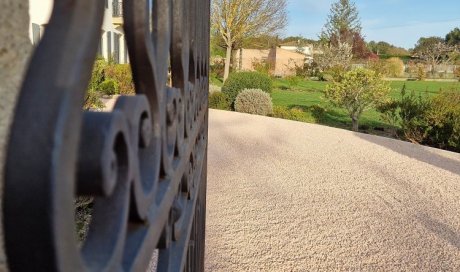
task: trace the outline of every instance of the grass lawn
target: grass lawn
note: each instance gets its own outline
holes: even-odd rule
[[[274,90],[272,94],[273,102],[275,106],[284,106],[288,108],[298,108],[303,110],[304,117],[302,120],[335,127],[351,129],[351,120],[348,116],[345,110],[331,106],[324,97],[322,92],[328,83],[317,81],[304,81],[292,82],[282,79],[276,79],[274,82]],[[405,83],[408,91],[413,91],[431,96],[442,90],[455,90],[460,91],[460,83],[456,82],[401,81],[391,81],[390,84],[392,88],[391,96],[395,98],[399,98],[401,89]],[[389,126],[380,120],[380,114],[374,110],[370,110],[362,114],[360,121],[360,125],[362,129],[368,131],[381,130]]]

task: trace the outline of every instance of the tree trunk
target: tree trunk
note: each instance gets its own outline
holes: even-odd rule
[[[352,130],[356,132],[360,131],[359,130],[359,117],[355,116],[352,116]]]
[[[230,71],[230,66],[232,50],[232,45],[227,45],[226,56],[225,62],[224,77],[224,82],[225,82],[229,75]]]
[[[240,48],[239,57],[239,65],[238,70],[240,71],[242,70],[243,54],[243,48]]]

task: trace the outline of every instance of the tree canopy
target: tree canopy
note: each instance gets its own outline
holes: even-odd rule
[[[320,37],[321,41],[335,47],[340,47],[341,45],[346,43],[352,47],[353,57],[358,59],[365,58],[369,55],[369,51],[364,40],[364,38],[361,33],[361,24],[358,11],[354,2],[350,2],[349,0],[339,0],[332,4],[327,21],[322,30]]]
[[[372,52],[378,55],[399,56],[406,56],[411,55],[409,51],[403,48],[395,46],[387,42],[383,41],[376,42],[374,41],[370,41],[367,45],[368,49]]]
[[[327,21],[323,28],[321,33],[320,38],[329,42],[335,40],[340,43],[345,43],[352,44],[352,34],[350,37],[350,33],[361,33],[361,29],[362,29],[358,11],[354,2],[350,2],[349,0],[339,0],[332,4],[330,10]]]
[[[287,36],[289,37],[282,38],[280,41],[281,44],[286,43],[294,42],[304,44],[312,44],[314,45],[318,43],[318,41],[302,37],[303,36]]]
[[[212,5],[212,11],[211,20],[213,32],[221,36],[225,44],[226,49],[226,58],[225,65],[224,80],[228,77],[232,50],[236,44],[241,44],[246,38],[270,34],[272,35],[285,27],[287,23],[286,0],[213,0]]]
[[[447,34],[445,40],[447,44],[452,45],[459,45],[460,47],[460,28],[457,27]]]
[[[433,36],[431,37],[421,37],[418,41],[413,50],[416,53],[421,52],[428,49],[429,48],[431,48],[437,44],[442,43],[446,42],[445,41],[444,39],[440,37]]]
[[[421,37],[417,43],[414,51],[419,58],[423,60],[427,63],[431,65],[431,72],[434,73],[435,71],[435,66],[441,64],[450,64],[460,56],[459,47],[457,44],[453,45],[446,43],[445,39],[438,37],[427,37],[429,38]]]
[[[327,86],[324,93],[327,99],[328,99],[335,105],[344,108],[348,113],[353,122],[353,131],[358,131],[359,120],[362,113],[367,110],[373,107],[377,104],[385,101],[391,89],[388,83],[382,80],[380,75],[374,71],[362,68],[358,68],[347,72],[340,81]]]

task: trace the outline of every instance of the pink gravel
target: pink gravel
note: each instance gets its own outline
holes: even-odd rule
[[[206,271],[460,271],[460,154],[448,152],[390,139],[317,125],[223,111],[210,110],[206,254]]]

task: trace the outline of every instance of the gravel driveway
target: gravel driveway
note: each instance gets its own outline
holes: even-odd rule
[[[222,111],[210,110],[206,254],[206,271],[460,271],[460,155],[389,139],[322,126]]]

